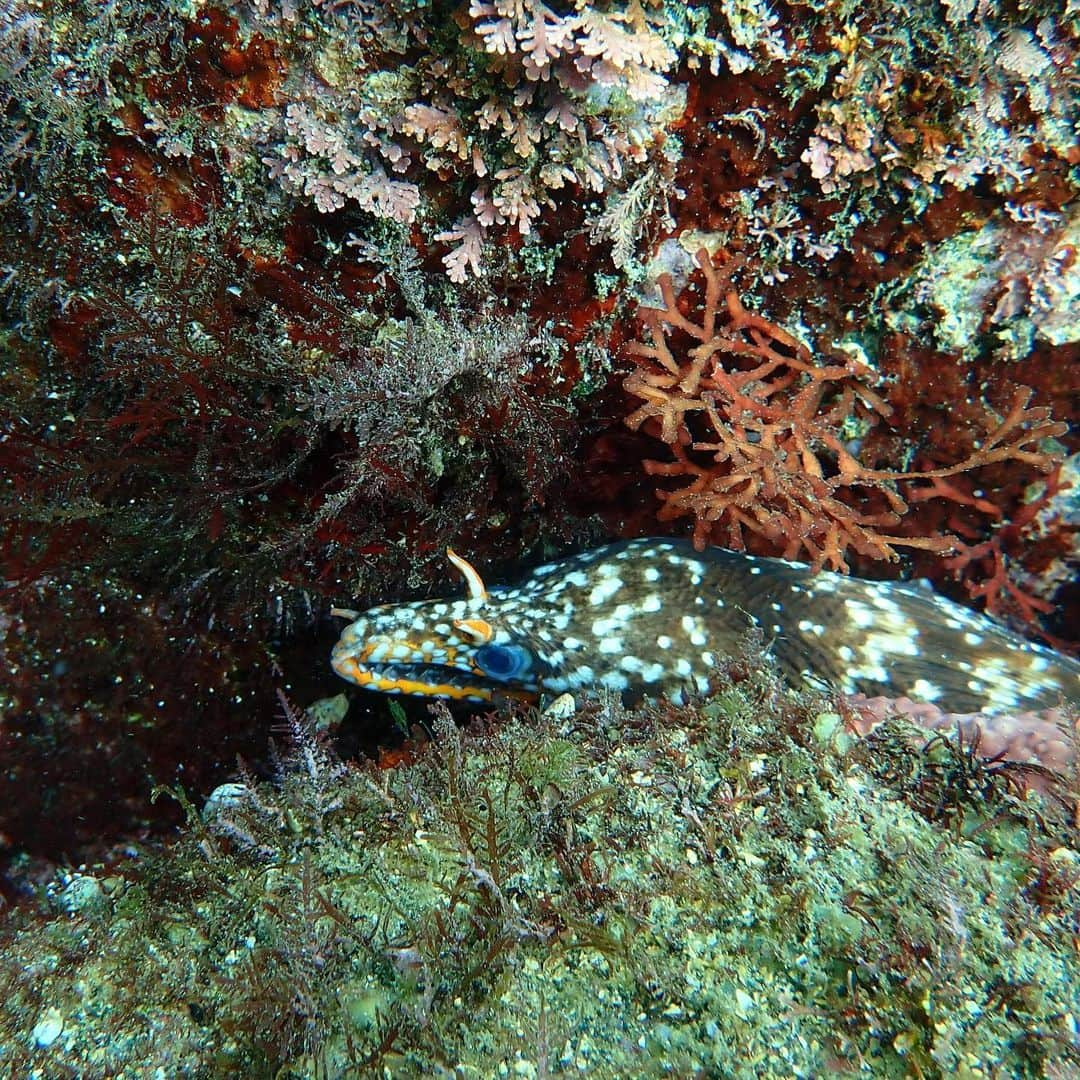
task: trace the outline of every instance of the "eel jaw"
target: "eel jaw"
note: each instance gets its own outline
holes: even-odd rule
[[[499,698],[510,698],[527,701],[535,700],[537,695],[524,690],[518,690],[478,673],[455,666],[434,663],[405,642],[395,641],[379,649],[380,656],[392,651],[394,659],[374,661],[367,658],[375,649],[370,643],[361,647],[343,639],[333,648],[330,664],[339,676],[363,688],[384,693],[440,698],[479,703],[490,703]]]

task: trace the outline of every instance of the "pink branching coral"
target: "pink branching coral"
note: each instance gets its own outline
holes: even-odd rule
[[[742,551],[750,533],[759,538],[758,549],[846,572],[849,550],[873,559],[896,560],[898,545],[946,553],[958,546],[954,536],[905,536],[892,533],[909,508],[898,484],[916,485],[908,497],[916,499],[927,482],[937,497],[948,497],[943,479],[997,462],[1016,461],[1047,471],[1053,458],[1037,448],[1038,440],[1062,434],[1065,426],[1051,421],[1048,408],[1029,406],[1031,390],[1017,386],[1007,415],[991,421],[977,448],[961,460],[941,468],[911,472],[872,468],[861,462],[846,430],[866,429],[891,415],[890,405],[871,387],[874,371],[851,360],[821,363],[789,333],[743,306],[729,282],[735,261],[716,267],[706,251],[696,257],[706,283],[702,309],[696,318],[683,314],[669,274],[658,279],[664,307],[641,309],[651,342],[631,344],[629,351],[640,360],[623,387],[642,402],[625,420],[630,429],[644,428],[669,446],[674,461],[644,461],[647,474],[681,481],[681,487],[658,489],[660,521],[694,518],[694,544],[719,543]]]
[[[397,39],[379,35],[386,52],[363,45],[382,6],[359,2],[324,3],[322,10],[310,43],[298,34],[289,48],[311,55],[294,79],[288,80],[275,107],[263,110],[269,173],[289,194],[311,199],[322,214],[355,206],[373,217],[406,225],[427,221],[433,206],[446,211],[446,184],[457,186],[453,215],[430,239],[451,246],[442,259],[449,278],[459,283],[482,273],[484,241],[496,235],[530,236],[545,211],[555,210],[579,189],[615,198],[643,171],[664,127],[683,110],[684,92],[665,78],[677,61],[677,28],[659,6],[614,2],[603,9],[589,4],[561,14],[538,0],[475,0],[448,14],[403,4]]]

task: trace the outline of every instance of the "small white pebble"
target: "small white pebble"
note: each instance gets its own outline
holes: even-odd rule
[[[51,1046],[63,1031],[65,1022],[63,1016],[56,1007],[49,1007],[44,1011],[32,1030],[32,1038],[37,1046],[43,1048]]]
[[[567,719],[575,713],[576,705],[573,695],[564,693],[554,699],[543,711],[543,716],[557,720]]]

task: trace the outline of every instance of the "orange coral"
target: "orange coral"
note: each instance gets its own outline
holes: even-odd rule
[[[821,364],[789,333],[743,306],[729,282],[735,261],[715,266],[705,250],[697,255],[706,291],[699,317],[683,314],[669,274],[658,279],[664,307],[641,309],[652,342],[630,344],[629,351],[640,360],[623,387],[644,402],[625,419],[631,430],[644,427],[670,446],[674,462],[644,461],[650,476],[686,479],[680,488],[658,490],[660,520],[694,517],[694,544],[720,543],[743,551],[748,532],[762,539],[764,549],[846,572],[848,550],[870,558],[896,560],[898,545],[945,553],[958,546],[953,536],[901,536],[890,533],[909,509],[898,482],[931,481],[934,497],[949,497],[943,479],[995,462],[1015,460],[1048,470],[1053,458],[1034,447],[1040,439],[1062,434],[1065,426],[1051,421],[1048,408],[1029,408],[1031,390],[1017,386],[1007,416],[992,421],[976,450],[952,465],[916,473],[867,468],[845,442],[844,427],[878,423],[893,410],[869,385],[872,370],[851,360]],[[671,347],[683,337],[691,341],[678,357]]]

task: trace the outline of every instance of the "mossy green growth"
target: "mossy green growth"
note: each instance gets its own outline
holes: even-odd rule
[[[709,1077],[1064,1075],[1078,1066],[1077,857],[1075,835],[1047,801],[1015,794],[1000,771],[941,739],[925,754],[894,724],[865,740],[852,739],[828,705],[753,680],[728,687],[703,705],[626,710],[596,705],[562,718],[521,711],[462,733],[437,712],[433,738],[413,764],[390,770],[342,766],[325,751],[300,717],[293,717],[293,746],[274,784],[245,781],[219,789],[168,851],[135,863],[92,912],[22,914],[5,933],[1,955],[0,1056],[28,1075],[194,1076]]]
[[[931,339],[937,348],[972,359],[991,345],[996,355],[1020,361],[1038,346],[1061,346],[1080,337],[1080,267],[1061,258],[1061,252],[1074,250],[1080,241],[1080,214],[1057,218],[1049,214],[1040,229],[1002,216],[929,247],[921,260],[901,283],[891,283],[878,289],[888,326],[919,339]],[[1001,296],[1003,281],[1012,291]]]

